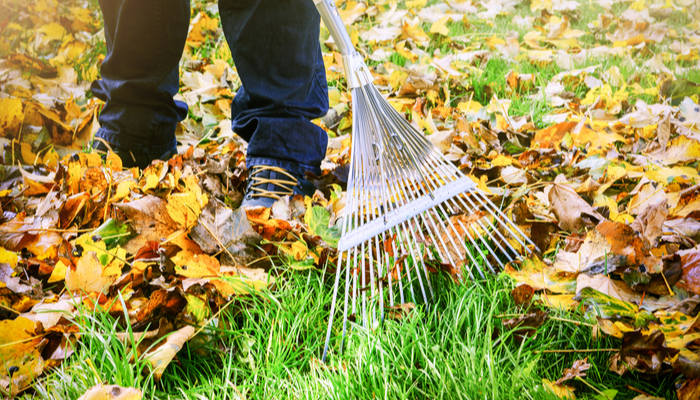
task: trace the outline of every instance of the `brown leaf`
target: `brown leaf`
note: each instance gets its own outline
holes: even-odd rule
[[[677,391],[678,400],[697,400],[700,396],[700,378],[695,378],[697,379],[686,380]]]
[[[34,74],[44,78],[52,78],[57,76],[57,69],[46,62],[36,58],[23,54],[14,54],[7,57],[7,62],[17,67],[21,70]]]
[[[696,294],[700,294],[700,245],[692,249],[678,252],[681,258],[682,273],[682,277],[688,289]]]
[[[678,353],[678,350],[666,347],[664,344],[665,339],[664,334],[660,331],[656,331],[647,336],[638,331],[624,333],[621,349],[619,352],[614,354],[610,360],[610,369],[621,375],[630,370],[645,373],[656,374],[660,372],[665,361],[669,361],[674,355]]]
[[[697,350],[693,351],[686,348],[681,348],[678,356],[673,364],[674,371],[681,373],[685,378],[694,379],[700,378],[700,351]]]
[[[70,196],[63,205],[59,213],[60,227],[65,229],[70,226],[77,216],[83,209],[91,197],[87,192],[82,192],[77,194]]]
[[[190,233],[192,240],[198,244],[205,253],[215,253],[223,250],[228,254],[234,255],[245,250],[246,244],[259,242],[260,236],[252,228],[243,209],[238,209],[234,210],[227,206],[216,198],[212,198],[199,216],[197,223]],[[224,249],[220,248],[223,244]]]
[[[386,314],[387,318],[397,320],[401,320],[411,312],[415,307],[414,303],[408,302],[410,303],[405,303],[399,304],[394,306],[386,307]]]
[[[148,297],[148,301],[144,307],[140,309],[135,319],[140,323],[158,319],[163,314],[170,316],[174,316],[182,310],[186,304],[184,297],[175,289],[171,290],[160,289],[155,291]]]
[[[658,237],[662,234],[662,229],[668,214],[667,202],[665,200],[662,202],[653,204],[643,209],[630,226],[632,228],[641,234],[646,239],[649,244],[653,245]]]
[[[574,361],[572,367],[564,370],[562,377],[555,382],[555,383],[559,385],[566,381],[573,379],[577,377],[583,377],[587,376],[585,372],[592,366],[588,363],[587,357],[581,361],[581,359]]]
[[[545,321],[548,315],[545,311],[538,310],[530,313],[523,314],[517,317],[505,320],[503,322],[504,327],[509,330],[517,330],[514,333],[514,337],[520,341],[527,337],[534,335],[536,331]]]
[[[515,304],[519,306],[523,306],[528,305],[531,301],[534,294],[534,289],[530,286],[526,284],[520,284],[514,288],[511,292],[511,296],[513,297]]]
[[[533,143],[543,149],[550,148],[558,148],[564,136],[577,126],[577,122],[567,121],[536,131],[534,136]]]
[[[125,203],[118,203],[114,205],[124,212],[130,223],[132,228],[136,231],[137,236],[128,241],[124,247],[129,253],[135,254],[138,250],[151,241],[160,242],[166,238],[177,230],[176,224],[169,215],[166,208],[166,202],[162,199],[151,195],[147,195],[142,198]]]
[[[604,221],[596,226],[596,230],[605,237],[611,248],[611,252],[616,255],[625,257],[625,264],[638,264],[644,260],[647,254],[646,247],[639,234],[629,226],[619,222]]]
[[[549,193],[549,199],[553,212],[557,217],[561,228],[567,231],[572,232],[578,231],[588,225],[590,221],[598,222],[605,219],[599,214],[569,186],[564,184],[554,184]]]

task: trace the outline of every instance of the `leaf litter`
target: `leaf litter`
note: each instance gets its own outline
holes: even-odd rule
[[[504,322],[533,335],[548,313],[528,309],[532,303],[569,311],[582,304],[597,331],[622,339],[620,348],[609,360],[613,372],[679,373],[678,398],[696,398],[700,385],[700,300],[700,175],[700,91],[695,73],[700,59],[699,8],[693,1],[642,0],[613,6],[613,2],[458,0],[428,6],[426,1],[339,1],[338,5],[356,46],[369,58],[377,85],[410,120],[532,237],[539,248],[537,255],[503,269],[518,285],[512,295],[525,314]],[[271,209],[239,210],[246,175],[245,146],[230,129],[230,101],[241,84],[218,25],[214,3],[196,0],[182,66],[182,95],[192,113],[178,128],[180,155],[142,170],[126,169],[112,153],[105,160],[83,150],[97,127],[98,101],[87,95],[90,81],[97,77],[104,50],[99,13],[84,0],[5,1],[0,4],[0,130],[3,148],[0,169],[0,318],[1,390],[12,395],[26,389],[35,378],[70,355],[79,334],[70,320],[79,309],[98,310],[128,319],[137,334],[158,345],[146,353],[158,376],[199,328],[236,297],[273,287],[278,274],[272,264],[297,269],[332,267],[350,151],[351,110],[338,53],[325,27],[321,31],[332,111],[317,123],[329,132],[330,142],[321,177],[310,177],[321,189],[312,197],[281,200]],[[563,384],[567,377],[584,376],[585,359],[556,382],[542,382],[561,397],[574,397],[574,388]],[[397,320],[414,308],[406,303],[389,312]],[[432,269],[457,274],[461,266],[442,265]]]

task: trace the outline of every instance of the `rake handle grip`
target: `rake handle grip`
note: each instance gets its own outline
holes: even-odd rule
[[[333,0],[314,0],[314,3],[324,23],[332,36],[342,55],[351,55],[356,53],[352,42]]]

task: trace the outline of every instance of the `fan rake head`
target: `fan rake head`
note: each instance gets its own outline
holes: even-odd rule
[[[492,271],[519,256],[520,252],[529,252],[528,244],[535,246],[474,184],[442,155],[430,142],[387,103],[372,83],[373,78],[361,56],[354,48],[333,0],[313,0],[342,57],[348,86],[352,91],[353,127],[350,169],[335,280],[325,345],[322,360],[326,358],[336,316],[342,314],[342,339],[346,336],[350,319],[368,327],[374,327],[384,319],[386,308],[410,301],[428,303],[433,294],[429,273],[431,269],[449,264],[459,279],[483,277],[485,270]],[[340,278],[344,277],[342,301],[339,297]]]
[[[342,313],[342,338],[347,334],[349,319],[368,327],[375,326],[384,319],[386,309],[408,301],[428,303],[433,294],[429,271],[449,264],[459,279],[483,277],[485,270],[493,272],[524,252],[530,252],[528,245],[535,245],[477,187],[472,180],[463,174],[453,165],[419,132],[402,117],[381,95],[371,82],[352,89],[353,123],[353,140],[346,200],[332,302],[323,359],[326,357],[336,315]],[[340,300],[338,293],[344,275],[344,294]]]

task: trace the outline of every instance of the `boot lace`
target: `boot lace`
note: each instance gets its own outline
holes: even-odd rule
[[[293,195],[294,191],[294,187],[298,184],[298,180],[286,170],[280,167],[265,165],[254,165],[251,170],[249,193],[251,198],[262,197],[272,198],[277,200],[284,196]],[[266,171],[275,172],[289,178],[290,180],[278,178],[269,178],[258,175]],[[269,190],[264,188],[269,184],[273,185],[279,190]]]

